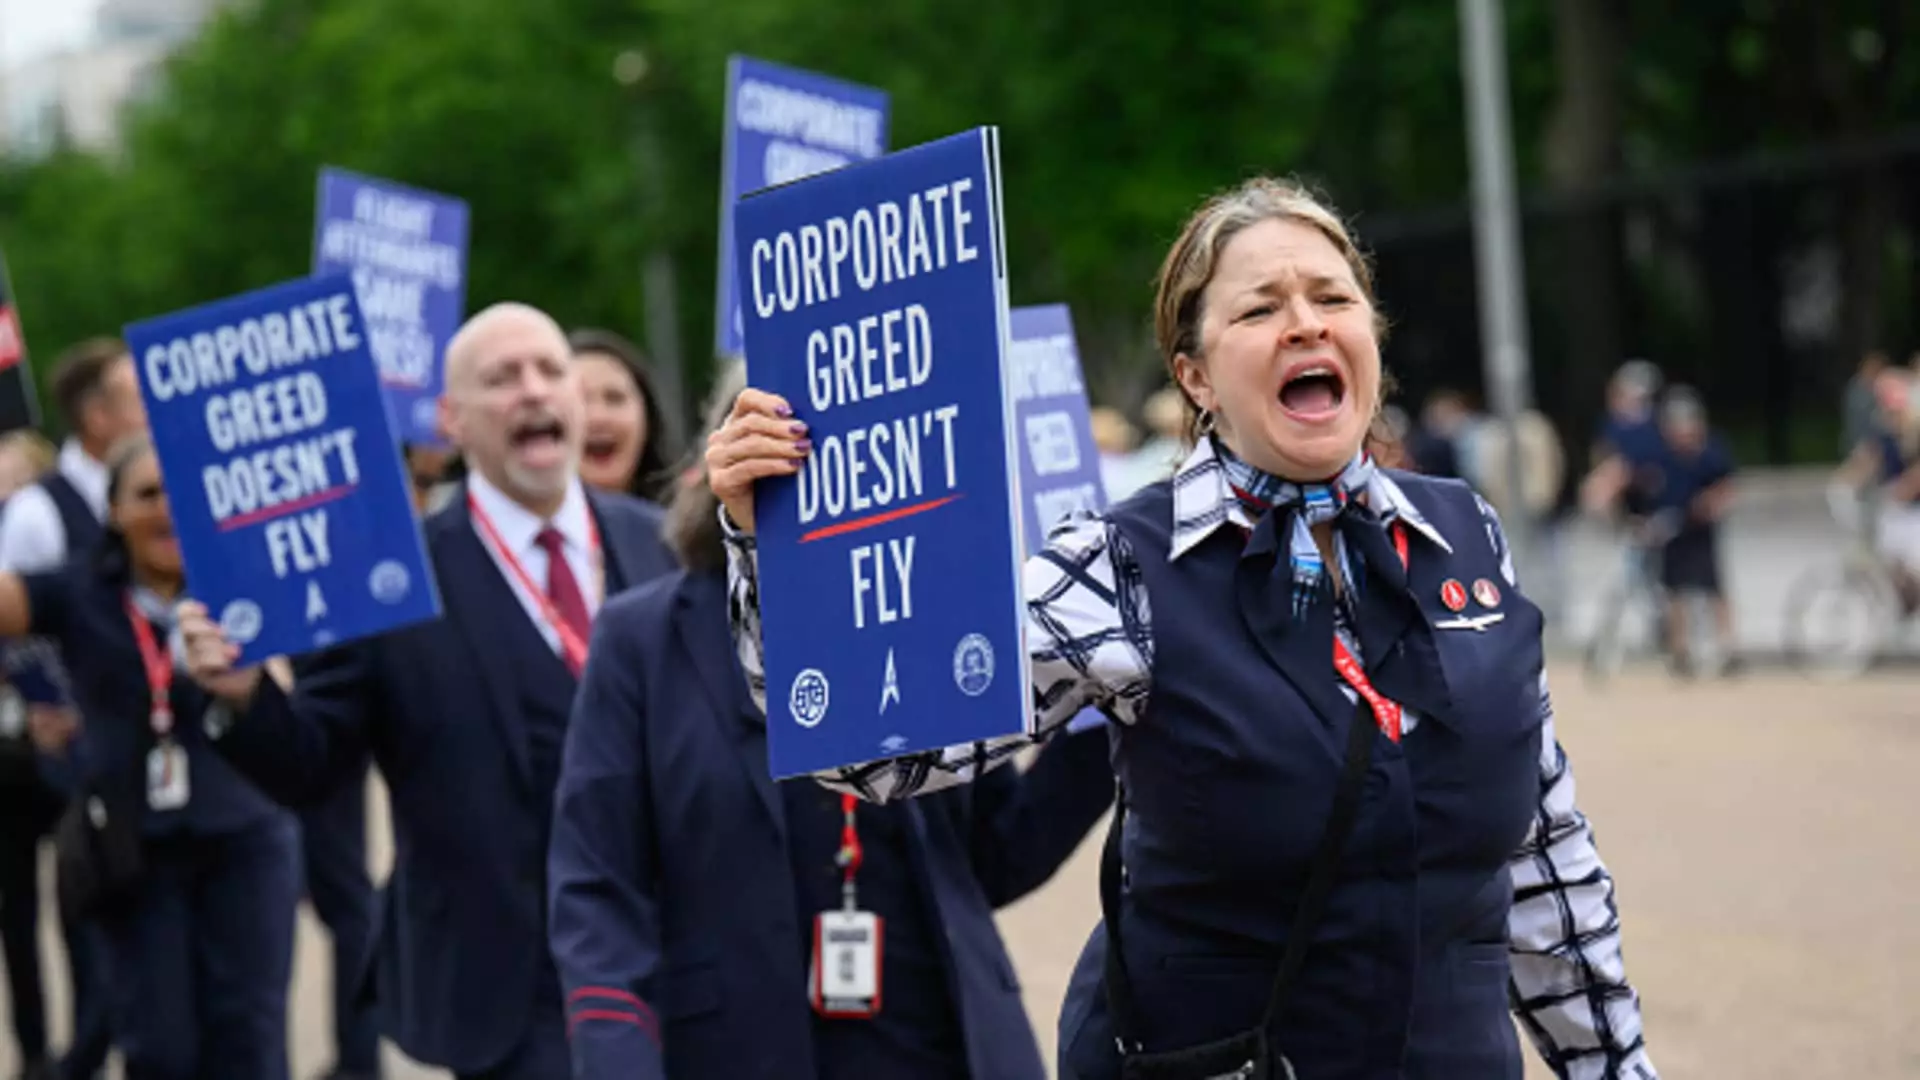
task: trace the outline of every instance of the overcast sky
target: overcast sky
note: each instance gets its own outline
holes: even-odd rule
[[[0,66],[8,67],[52,50],[80,43],[90,29],[98,0],[0,0]]]

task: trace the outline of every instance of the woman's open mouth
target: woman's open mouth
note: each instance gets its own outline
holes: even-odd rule
[[[1304,365],[1288,375],[1279,392],[1279,401],[1287,415],[1294,420],[1311,423],[1329,419],[1338,413],[1346,395],[1345,380],[1336,367],[1329,363],[1317,362]]]

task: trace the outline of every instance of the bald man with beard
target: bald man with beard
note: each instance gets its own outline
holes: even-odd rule
[[[445,618],[302,658],[290,693],[254,669],[233,670],[234,651],[201,609],[181,613],[190,669],[231,714],[214,718],[223,754],[264,791],[292,807],[312,805],[352,779],[369,753],[390,789],[396,852],[372,951],[359,968],[387,1035],[415,1060],[449,1069],[463,1080],[550,1080],[571,1073],[559,983],[547,946],[544,907],[546,856],[562,744],[593,615],[607,596],[665,574],[674,564],[659,538],[661,511],[628,497],[588,490],[577,477],[583,430],[583,401],[565,335],[549,316],[525,305],[502,304],[476,314],[449,343],[440,425],[470,466],[461,491],[423,524]]]

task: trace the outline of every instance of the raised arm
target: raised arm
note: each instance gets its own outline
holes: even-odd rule
[[[1015,735],[928,752],[848,766],[816,777],[827,785],[878,803],[972,780],[1069,721],[1088,704],[1097,705],[1118,721],[1131,723],[1145,699],[1151,659],[1145,595],[1136,575],[1116,573],[1116,566],[1131,566],[1131,560],[1114,531],[1101,519],[1083,518],[1057,527],[1045,550],[1028,562],[1023,580],[1029,619],[1027,645],[1034,689],[1035,736]],[[793,474],[811,448],[785,400],[750,388],[740,394],[726,423],[710,435],[706,455],[709,482],[720,503],[729,564],[729,614],[739,659],[757,706],[765,713],[766,697],[753,517],[753,485],[763,478]]]

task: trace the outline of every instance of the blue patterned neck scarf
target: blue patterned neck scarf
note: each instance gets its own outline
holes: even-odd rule
[[[1231,489],[1248,513],[1257,519],[1261,514],[1292,512],[1289,546],[1293,583],[1292,598],[1296,615],[1303,611],[1322,586],[1326,576],[1324,562],[1310,532],[1313,525],[1334,521],[1371,483],[1377,470],[1373,459],[1363,450],[1329,482],[1303,484],[1276,477],[1242,461],[1216,439],[1215,447]],[[1348,580],[1357,583],[1352,560],[1347,560]]]

